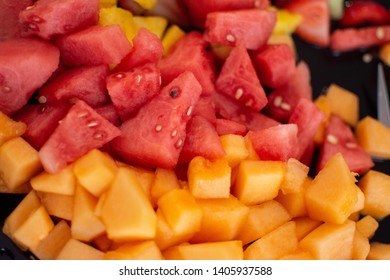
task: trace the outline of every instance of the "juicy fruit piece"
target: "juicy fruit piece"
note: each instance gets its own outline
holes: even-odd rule
[[[58,48],[49,42],[34,38],[27,39],[13,39],[0,42],[0,87],[1,91],[0,98],[0,111],[8,115],[13,114],[25,105],[36,90],[46,82],[51,75],[58,67],[60,54]],[[35,70],[40,68],[40,72]]]
[[[262,47],[266,44],[268,38],[271,34],[276,22],[276,13],[268,10],[254,9],[248,9],[246,10],[238,10],[226,12],[214,12],[207,14],[205,25],[205,30],[204,34],[205,40],[210,42],[233,46],[242,45],[247,49],[252,50],[256,50]],[[261,21],[261,25],[257,24]]]
[[[388,244],[377,242],[376,242],[371,243],[371,244],[369,253],[367,257],[368,260],[389,260],[390,258],[390,245]]]
[[[156,215],[150,202],[140,185],[135,174],[125,168],[119,168],[113,181],[108,191],[101,210],[101,218],[106,228],[107,236],[114,241],[133,241],[154,238],[156,233]]]
[[[56,258],[58,260],[103,260],[104,258],[104,253],[101,251],[83,242],[77,240],[73,238],[72,238],[68,240],[68,241],[63,247],[61,251],[59,253]]]
[[[122,135],[112,141],[112,146],[121,158],[130,163],[136,163],[140,165],[167,168],[174,168],[178,162],[179,156],[184,143],[186,132],[186,125],[191,115],[194,106],[198,100],[201,93],[201,87],[193,74],[189,72],[184,72],[169,84],[162,89],[159,95],[140,109],[135,117],[127,120],[121,126]]]
[[[54,218],[68,220],[66,221],[71,221],[73,217],[74,207],[74,195],[66,195],[54,193],[46,192],[37,192],[42,204],[45,208],[50,216]]]
[[[230,196],[231,176],[231,168],[226,160],[222,158],[212,161],[202,157],[198,156],[192,159],[189,164],[187,173],[188,179],[188,186],[191,193],[195,198],[227,198]]]
[[[355,179],[343,157],[339,152],[329,159],[329,160],[323,169],[316,176],[306,190],[305,200],[308,213],[311,218],[323,221],[337,224],[341,224],[345,222],[349,216],[357,200],[357,194],[356,190]]]
[[[354,260],[365,260],[367,257],[369,253],[370,249],[370,244],[368,238],[364,237],[359,231],[355,230],[355,232],[353,240],[352,257],[350,257]]]
[[[136,2],[142,7],[145,9],[149,10],[153,9],[157,2],[157,0],[133,0]]]
[[[26,124],[22,122],[14,120],[9,117],[5,114],[0,111],[0,146],[9,140],[16,137],[21,136],[24,134],[27,128]]]
[[[302,239],[315,229],[322,224],[323,224],[323,222],[311,219],[312,218],[304,217],[297,217],[299,218],[294,218],[293,221],[295,222],[296,226],[298,241],[302,240]]]
[[[152,184],[150,188],[150,192],[151,198],[154,208],[156,208],[158,199],[165,194],[171,190],[180,188],[180,184],[176,174],[175,174],[174,170],[171,169],[157,168],[154,173],[155,173],[154,176]]]
[[[62,169],[62,170],[55,174],[48,173],[44,171],[39,174],[31,179],[30,182],[31,185],[34,190],[41,192],[51,193],[65,195],[73,195],[75,191],[76,185],[76,178],[73,172],[73,165],[69,165],[68,167]]]
[[[148,30],[158,37],[160,39],[162,39],[164,31],[165,31],[167,26],[168,26],[168,20],[165,18],[161,16],[134,16],[134,23],[136,28],[139,29],[144,28]]]
[[[119,247],[114,250],[110,250],[105,253],[104,259],[107,260],[163,260],[161,252],[154,241],[142,241],[135,243],[127,243]]]
[[[371,239],[374,235],[376,230],[378,229],[379,225],[378,221],[373,217],[369,215],[367,215],[363,217],[356,222],[356,230],[360,232],[364,237]]]
[[[233,168],[238,165],[241,161],[245,159],[249,156],[249,152],[247,147],[246,144],[244,136],[239,135],[235,134],[226,134],[219,137],[223,148],[226,154],[224,157],[227,161],[230,167]]]
[[[103,8],[99,9],[99,20],[98,24],[103,26],[107,26],[111,25],[118,24],[124,32],[130,43],[133,39],[137,32],[134,23],[134,18],[131,12],[122,8],[113,5],[113,6]]]
[[[382,5],[380,3],[367,1],[355,1],[345,7],[343,14],[339,21],[340,25],[344,27],[358,26],[366,24],[375,25],[384,25],[390,23],[390,15],[387,9]]]
[[[73,33],[57,37],[55,41],[61,52],[61,61],[67,66],[93,65],[106,64],[118,64],[130,50],[131,46],[124,33],[119,25],[102,26],[98,25],[95,25]]]
[[[273,35],[281,35],[290,34],[294,32],[300,24],[302,21],[302,16],[296,13],[289,11],[285,9],[281,8],[282,9],[276,9],[277,16],[277,20],[274,28],[272,32]]]
[[[25,9],[33,4],[33,0],[22,0],[20,1],[11,1],[13,2],[5,1],[1,1],[0,4],[0,41],[4,41],[12,38],[16,38],[21,36],[21,27],[19,21],[19,13]]]
[[[369,155],[377,158],[388,159],[390,158],[390,142],[387,140],[390,139],[390,128],[386,126],[377,120],[369,116],[366,116],[358,122],[356,126],[355,133],[357,141],[359,144]]]
[[[248,52],[243,45],[239,45],[233,48],[223,65],[215,84],[216,89],[220,92],[230,97],[235,99],[239,102],[256,111],[260,111],[267,103],[267,99],[263,88],[260,83]]]
[[[58,0],[40,0],[22,11],[19,15],[19,20],[22,26],[22,35],[24,36],[35,35],[47,40],[58,34],[65,34],[88,27],[97,23],[99,12],[99,0],[68,0],[64,1]]]
[[[100,115],[83,101],[79,100],[76,104],[74,104],[56,129],[39,151],[39,157],[46,171],[50,173],[56,173],[66,166],[91,150],[95,148],[99,148],[114,138],[120,135],[120,130]]]
[[[307,178],[309,171],[309,167],[302,163],[298,160],[293,158],[291,158],[287,160],[286,165],[286,172],[284,180],[281,186],[281,190],[283,194],[294,193],[301,191],[307,179]]]
[[[168,53],[169,53],[174,44],[177,42],[186,34],[184,30],[182,30],[178,25],[172,24],[174,25],[169,26],[165,32],[165,33],[162,39],[162,43],[164,51],[163,53],[165,57]]]

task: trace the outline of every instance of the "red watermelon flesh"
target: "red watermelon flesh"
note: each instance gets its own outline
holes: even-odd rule
[[[44,41],[40,39],[33,38],[29,39],[13,39],[0,42],[0,111],[9,115],[14,113],[24,106],[35,91],[45,83],[57,68],[59,63],[59,52],[57,47],[49,42]]]
[[[241,44],[232,49],[228,57],[223,65],[215,84],[217,91],[221,92],[235,99],[244,105],[258,112],[267,104],[267,98],[258,78],[250,57],[247,50]]]
[[[19,20],[22,26],[22,35],[24,36],[35,35],[47,40],[51,38],[52,36],[60,34],[66,34],[96,24],[99,16],[99,0],[37,0],[35,4],[22,11],[19,16]]]
[[[97,107],[109,102],[109,98],[106,87],[106,78],[110,72],[108,65],[98,65],[96,66],[82,66],[73,68],[63,72],[40,88],[38,97],[38,101],[41,103],[55,104],[64,102],[73,103],[78,99],[82,100],[92,107]]]
[[[220,135],[233,134],[240,135],[244,136],[248,131],[245,125],[235,121],[226,119],[218,118],[215,123],[215,128],[219,136]]]
[[[120,126],[121,122],[119,115],[115,107],[112,103],[110,103],[96,108],[94,108],[97,113],[98,113],[109,121],[114,125],[116,126]]]
[[[118,155],[125,161],[129,163],[152,167],[173,168],[177,165],[180,153],[182,149],[186,136],[186,125],[191,116],[193,109],[201,94],[202,90],[199,83],[191,72],[186,71],[181,74],[175,79],[161,90],[160,94],[155,97],[149,102],[140,108],[136,116],[125,121],[121,126],[122,135],[111,142],[112,146]]]
[[[216,116],[215,107],[212,96],[208,95],[201,95],[201,96],[195,106],[193,111],[193,115],[199,115],[207,119],[210,123],[215,124],[216,120]]]
[[[59,48],[61,53],[61,61],[67,66],[93,65],[110,64],[117,64],[128,54],[131,49],[131,45],[124,32],[119,25],[113,25],[105,26],[95,25],[76,32],[56,37],[55,41]]]
[[[121,134],[120,130],[83,101],[80,100],[71,107],[66,115],[39,151],[39,156],[45,170],[50,173],[56,173],[68,165],[94,148],[99,148]]]
[[[33,4],[33,0],[0,0],[0,41],[6,40],[8,39],[21,37],[20,36],[21,27],[19,23],[19,13],[25,9]]]
[[[106,79],[107,88],[112,101],[122,121],[126,120],[135,114],[144,104],[150,100],[160,92],[160,85],[161,75],[159,70],[156,65],[151,63],[151,64],[136,68],[132,71],[126,72],[120,72],[112,74]]]
[[[150,63],[157,63],[162,56],[164,50],[160,39],[155,34],[144,28],[140,28],[137,34],[132,41],[133,45],[131,50],[113,70],[114,72],[131,71],[134,67],[138,67]]]

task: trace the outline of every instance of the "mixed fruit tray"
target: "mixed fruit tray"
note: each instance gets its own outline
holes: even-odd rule
[[[2,230],[0,237],[0,257],[15,259],[35,258],[43,259],[390,259],[390,205],[390,128],[377,120],[377,64],[384,64],[386,80],[390,82],[390,7],[386,1],[293,0],[289,1],[195,1],[25,0],[12,5],[5,1],[0,1],[0,110],[0,218]]]

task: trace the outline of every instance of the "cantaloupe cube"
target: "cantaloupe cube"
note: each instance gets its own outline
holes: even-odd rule
[[[183,244],[172,247],[163,252],[164,257],[169,260],[231,260],[243,260],[243,249],[241,241],[233,240],[232,241],[210,242],[195,244]]]
[[[275,229],[261,238],[252,243],[245,249],[244,254],[244,259],[249,260],[268,260],[277,259],[283,256],[293,252],[298,248],[298,242],[297,238],[295,222],[290,221]]]
[[[30,180],[34,176],[42,171],[42,166],[39,158],[38,153],[30,144],[20,137],[16,137],[6,142],[0,146],[0,176],[1,178],[9,189],[15,189]]]
[[[360,212],[354,212],[347,218],[350,220],[355,221],[355,222],[359,220],[360,216]]]
[[[30,182],[27,182],[14,189],[9,189],[1,178],[0,176],[0,193],[5,193],[22,194],[26,194],[30,192],[32,190]]]
[[[75,239],[71,238],[64,246],[57,256],[56,260],[103,260],[104,258],[104,252],[102,252],[87,244]]]
[[[74,201],[74,195],[67,195],[50,193],[42,192],[36,192],[40,198],[42,204],[50,215],[58,218],[68,220],[68,221],[72,220],[73,215]]]
[[[150,240],[149,241],[145,241],[125,244],[114,250],[109,251],[105,254],[104,258],[107,260],[162,260],[163,258],[162,254],[160,250],[154,241]]]
[[[356,230],[360,232],[363,236],[369,239],[371,239],[374,235],[379,226],[379,224],[377,220],[371,216],[370,215],[366,215],[368,216],[365,216],[356,222]]]
[[[379,242],[372,242],[370,245],[370,249],[369,253],[367,257],[368,260],[390,260],[390,244],[387,244]]]
[[[366,259],[368,255],[370,250],[370,246],[369,239],[366,237],[362,235],[362,233],[355,229],[355,233],[353,241],[352,258],[354,260],[364,260]]]
[[[94,149],[89,152],[83,156],[78,159],[74,164],[73,171],[76,177],[78,182],[87,190],[92,194],[97,197],[101,195],[108,187],[114,178],[118,168],[114,160],[108,155],[104,153],[97,149]]]
[[[235,196],[247,205],[255,205],[275,198],[278,194],[282,182],[283,182],[286,170],[285,162],[279,161],[262,161],[244,160],[239,164],[236,178],[232,193]]]
[[[332,223],[343,224],[351,213],[357,200],[357,194],[354,175],[350,171],[341,153],[337,153],[327,162],[325,166],[316,176],[306,190],[305,198],[307,211],[311,218]]]
[[[197,198],[228,198],[230,194],[231,180],[231,168],[228,163],[226,159],[209,160],[203,157],[197,156],[192,159],[189,164],[187,175],[188,175],[188,183],[189,189],[192,195]]]
[[[88,242],[92,240],[105,232],[105,226],[98,216],[96,216],[94,211],[97,203],[97,198],[91,194],[82,186],[78,184],[74,197],[74,204],[73,215],[71,223],[71,227],[72,237],[75,239]]]
[[[295,223],[296,225],[297,236],[298,240],[299,241],[315,229],[323,223],[323,222],[311,219],[312,218],[306,217],[300,217],[292,219]]]
[[[73,172],[73,165],[69,165],[56,174],[52,174],[45,171],[42,172],[36,176],[33,177],[30,181],[31,185],[34,190],[42,192],[59,194],[64,195],[73,195],[75,191],[76,183],[76,178]]]
[[[137,29],[134,23],[134,18],[131,12],[122,8],[115,6],[109,6],[111,7],[101,8],[99,14],[99,25],[104,25],[104,26],[108,25],[119,24],[126,35],[127,39],[131,42],[134,37],[137,33]]]
[[[312,180],[311,178],[307,177],[306,178],[305,182],[299,191],[285,194],[284,195],[282,191],[280,191],[278,195],[275,199],[277,201],[283,205],[289,213],[291,217],[299,217],[306,216],[307,214],[305,195],[306,190],[310,184]]]
[[[331,114],[331,106],[329,101],[326,95],[320,95],[314,102],[321,112],[323,112],[325,116],[325,118],[322,122],[317,130],[317,131],[314,138],[314,142],[318,145],[319,145],[323,142],[325,135],[326,128],[329,118]]]
[[[357,200],[354,206],[351,211],[353,213],[358,213],[364,208],[365,200],[365,196],[362,190],[357,186],[356,185]]]
[[[359,117],[359,100],[358,96],[354,93],[338,85],[333,83],[327,88],[326,94],[331,110],[332,114],[339,116],[343,121],[352,126],[354,126],[357,124]]]
[[[229,166],[234,167],[240,163],[240,162],[248,157],[249,153],[248,149],[247,149],[244,136],[239,135],[235,134],[228,134],[220,136],[220,140],[223,148],[226,154],[225,157],[229,164]]]
[[[254,205],[249,207],[249,213],[245,222],[241,230],[236,238],[242,241],[244,245],[254,241],[264,236],[278,227],[289,221],[291,217],[285,208],[278,202],[274,200],[270,200],[263,203],[259,205]]]
[[[159,16],[134,16],[133,18],[135,27],[136,27],[138,31],[140,28],[145,28],[156,35],[158,38],[162,39],[165,30],[168,24],[168,20],[166,18]]]
[[[108,237],[106,233],[105,233],[101,235],[100,235],[92,240],[92,242],[91,242],[94,247],[101,251],[106,252],[110,249],[113,243],[114,242],[110,239]]]
[[[310,253],[310,252],[305,251],[298,248],[297,250],[291,253],[285,255],[279,258],[279,260],[314,260],[313,256]]]
[[[151,186],[151,196],[153,203],[154,208],[157,204],[158,199],[166,193],[174,189],[179,189],[180,187],[179,181],[176,174],[174,170],[172,169],[157,168],[155,171],[155,174],[153,182]]]
[[[40,241],[38,245],[32,252],[38,259],[43,260],[54,260],[65,245],[71,238],[71,231],[69,225],[64,220],[60,220],[62,221],[58,222],[44,239]]]
[[[181,29],[178,25],[174,24],[173,24],[167,28],[162,39],[162,43],[164,50],[164,56],[166,56],[169,52],[172,46],[182,38],[185,34],[184,30]]]
[[[260,158],[254,148],[252,142],[246,134],[244,137],[245,143],[248,153],[247,160],[260,160]]]
[[[98,217],[101,218],[103,206],[107,197],[107,192],[104,193],[99,197],[95,206],[94,214]]]
[[[54,226],[54,224],[49,215],[43,206],[41,206],[36,210],[25,220],[23,224],[20,225],[13,234],[13,238],[20,244],[31,251],[35,250],[39,244],[41,240],[42,240],[47,236]]]
[[[146,194],[140,185],[136,175],[132,172],[125,168],[119,168],[113,181],[107,192],[107,196],[101,210],[101,218],[106,227],[107,234],[109,238],[118,241],[144,240],[154,238],[156,233],[156,215],[152,206]]]
[[[358,142],[361,147],[371,156],[378,158],[386,159],[390,159],[390,128],[386,126],[377,120],[369,116],[367,116],[360,120],[356,126],[355,133]]]
[[[166,220],[168,224],[171,228],[174,233],[179,234],[187,234],[194,233],[200,230],[201,226],[202,216],[202,209],[197,203],[195,199],[188,190],[180,189],[175,189],[170,191],[161,197],[157,202],[158,206]]]
[[[355,233],[355,222],[347,220],[342,224],[336,224],[325,222],[303,238],[299,243],[299,247],[310,252],[315,259],[328,260],[337,260],[352,259],[353,242]]]
[[[298,193],[302,192],[302,190],[307,178],[309,170],[309,167],[294,158],[291,158],[287,160],[286,169],[286,173],[282,184],[280,188],[283,194],[294,193]]]
[[[212,242],[233,240],[241,230],[248,215],[249,211],[249,207],[244,204],[232,195],[228,198],[214,199],[197,199],[197,203],[201,207],[203,214],[202,222],[200,230],[193,235],[189,242],[193,243]]]
[[[370,215],[378,219],[382,219],[390,214],[390,175],[374,170],[370,170],[362,177],[358,184],[364,194],[365,198],[364,208],[361,211],[363,215]]]
[[[140,185],[144,191],[148,198],[152,204],[155,203],[152,199],[151,193],[151,189],[154,181],[155,174],[155,170],[139,167],[132,166],[127,164],[121,163],[117,161],[117,165],[121,167],[124,167],[135,173]]]
[[[27,127],[25,123],[13,120],[8,116],[2,112],[0,110],[0,145],[4,144],[4,143],[13,138],[20,136],[25,132]]]

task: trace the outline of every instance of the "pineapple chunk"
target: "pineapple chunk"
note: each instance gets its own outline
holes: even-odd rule
[[[168,24],[168,20],[166,18],[159,16],[135,16],[133,18],[134,20],[134,24],[136,28],[136,30],[138,30],[143,27],[147,29],[151,32],[155,34],[158,38],[162,39],[165,31]]]
[[[127,39],[131,42],[134,37],[137,33],[137,29],[134,23],[134,19],[133,14],[129,11],[119,7],[115,6],[110,6],[106,8],[101,8],[99,14],[99,20],[98,24],[104,26],[108,25],[119,24],[122,29],[126,35]]]
[[[152,10],[155,6],[156,5],[158,0],[134,0],[134,2],[138,3],[141,7],[148,10]]]
[[[169,52],[173,45],[181,39],[185,34],[185,32],[178,26],[174,24],[167,28],[167,29],[162,39],[162,43],[164,50],[164,56],[166,56]]]
[[[272,34],[282,35],[285,34],[289,34],[293,33],[302,21],[302,16],[296,13],[283,9],[276,9],[277,20],[274,28]]]

